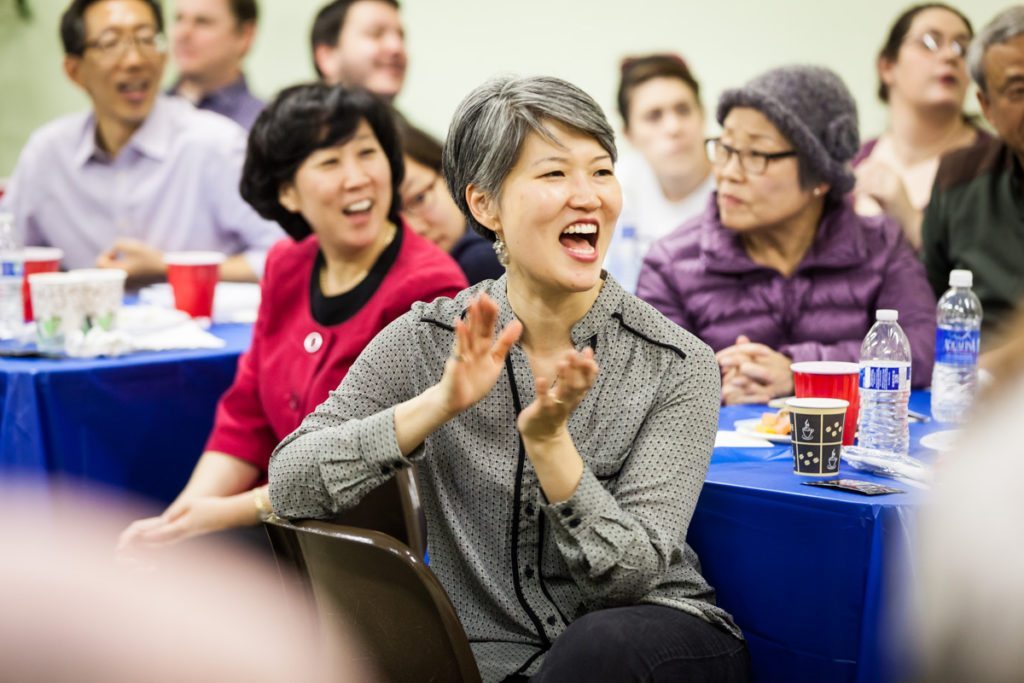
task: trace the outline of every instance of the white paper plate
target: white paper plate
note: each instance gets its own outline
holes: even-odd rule
[[[929,434],[921,438],[920,445],[926,448],[939,451],[949,451],[956,443],[960,434],[961,430],[957,429],[934,432]]]
[[[790,443],[791,440],[789,435],[785,435],[775,434],[759,431],[755,427],[760,424],[760,418],[750,418],[752,419],[736,420],[734,427],[735,431],[741,434],[768,440],[777,443]]]

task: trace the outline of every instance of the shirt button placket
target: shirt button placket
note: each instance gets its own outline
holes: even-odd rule
[[[112,196],[114,205],[116,233],[116,237],[126,237],[131,236],[131,222],[128,207],[128,198],[133,195],[128,185],[129,173],[120,166],[129,155],[125,152],[114,162],[117,166],[114,175],[115,192]]]

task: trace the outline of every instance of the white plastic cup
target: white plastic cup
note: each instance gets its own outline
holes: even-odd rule
[[[80,304],[83,286],[83,280],[73,273],[48,272],[29,275],[32,305],[36,324],[37,344],[40,351],[51,353],[64,351],[67,336],[72,332],[83,329],[85,318]]]

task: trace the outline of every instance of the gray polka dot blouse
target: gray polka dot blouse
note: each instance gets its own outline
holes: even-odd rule
[[[513,318],[503,277],[428,304],[420,303],[383,330],[362,353],[338,389],[277,447],[268,470],[274,512],[288,518],[325,517],[351,506],[401,468],[417,464],[417,478],[427,519],[431,566],[452,599],[472,644],[485,681],[498,681],[515,672],[533,674],[550,645],[573,620],[596,609],[641,603],[661,604],[689,612],[741,637],[730,616],[714,604],[714,592],[699,574],[697,558],[684,541],[712,453],[720,398],[720,371],[709,347],[624,290],[609,276],[589,313],[571,329],[572,341],[578,350],[591,345],[600,368],[596,383],[570,418],[569,431],[586,466],[573,497],[554,506],[547,503],[516,428],[516,415],[534,400],[534,382],[527,356],[514,346],[495,386],[486,398],[434,432],[408,459],[399,454],[392,407],[437,384],[453,343],[453,323],[476,293],[484,290],[499,304],[501,327]]]

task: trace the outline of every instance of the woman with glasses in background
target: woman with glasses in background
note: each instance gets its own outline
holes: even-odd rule
[[[812,360],[857,361],[861,343],[879,308],[897,309],[912,346],[914,386],[927,385],[931,373],[935,324],[933,296],[927,285],[924,271],[894,220],[886,216],[860,217],[846,196],[855,182],[848,164],[858,148],[857,111],[849,91],[835,73],[820,67],[794,66],[771,70],[738,89],[723,93],[716,115],[723,128],[722,137],[707,141],[718,190],[705,213],[654,244],[643,263],[637,294],[716,350],[723,379],[724,403],[761,403],[793,391],[790,362]]]
[[[499,279],[505,271],[490,243],[468,227],[465,217],[455,203],[441,174],[442,144],[425,132],[413,126],[400,117],[395,117],[402,140],[406,173],[401,188],[402,214],[410,228],[448,252],[462,270],[471,286],[486,279]]]
[[[972,124],[961,110],[970,81],[965,62],[966,51],[973,34],[970,22],[959,10],[942,3],[927,3],[910,7],[897,18],[878,57],[879,99],[890,107],[889,126],[884,134],[865,143],[853,161],[856,171],[856,210],[863,215],[890,214],[901,224],[905,235],[915,250],[920,250],[923,209],[927,206],[940,157],[951,150],[971,145],[988,136]]]

